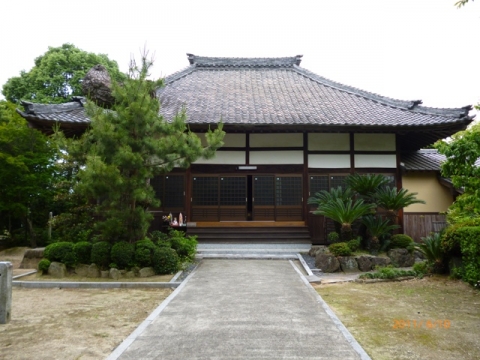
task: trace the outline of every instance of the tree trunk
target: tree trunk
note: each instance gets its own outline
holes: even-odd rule
[[[353,239],[353,232],[351,226],[351,224],[342,224],[341,231],[341,241],[343,242],[347,242]]]

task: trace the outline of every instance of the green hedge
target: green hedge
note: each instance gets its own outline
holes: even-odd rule
[[[134,259],[136,264],[141,267],[152,267],[152,262],[153,254],[156,248],[155,243],[148,239],[138,241],[135,245],[135,252]]]
[[[125,241],[121,241],[114,244],[111,249],[110,256],[111,261],[117,265],[119,269],[125,269],[133,266],[133,260],[135,252],[135,245]]]
[[[460,240],[460,245],[462,256],[463,268],[461,272],[462,279],[472,285],[480,288],[480,226],[476,226],[474,227],[464,227],[457,230],[457,234]]]
[[[50,244],[46,247],[44,253],[44,257],[52,262],[60,262],[64,264],[69,267],[73,267],[77,263],[77,259],[73,247],[73,243],[69,242],[59,242]]]
[[[91,255],[92,243],[91,243],[87,241],[84,241],[73,244],[73,248],[74,252],[75,252],[78,263],[85,264],[90,264],[91,259]]]
[[[170,248],[164,247],[158,247],[154,252],[152,263],[154,270],[156,274],[171,274],[177,272],[179,268],[179,259],[176,251]]]
[[[194,260],[195,255],[196,251],[197,243],[196,237],[190,236],[188,237],[174,237],[170,239],[171,248],[175,250],[182,261]]]
[[[110,243],[103,241],[95,243],[92,246],[91,258],[91,262],[104,269],[109,267],[110,261],[110,253],[111,247]]]

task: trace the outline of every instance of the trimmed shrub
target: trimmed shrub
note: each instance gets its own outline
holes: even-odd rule
[[[86,241],[82,241],[74,244],[73,247],[74,252],[75,252],[78,263],[85,264],[90,264],[92,244],[91,243]]]
[[[50,260],[46,259],[41,259],[38,265],[38,270],[42,272],[43,273],[47,273],[50,265],[51,264]]]
[[[457,231],[460,238],[460,245],[462,254],[463,268],[461,272],[462,279],[472,285],[480,289],[480,225],[475,227],[463,227]]]
[[[69,242],[58,242],[50,244],[46,247],[44,253],[44,257],[52,262],[55,261],[60,262],[64,264],[69,267],[73,267],[77,262],[76,256],[73,247],[73,243]]]
[[[92,246],[91,257],[91,263],[95,263],[98,266],[103,269],[107,268],[111,261],[110,260],[110,253],[111,247],[110,243],[103,241],[99,241],[101,242],[94,243]]]
[[[431,265],[426,261],[422,262],[419,262],[414,264],[413,266],[413,270],[418,275],[422,275],[429,274],[431,271]]]
[[[125,241],[121,241],[114,244],[111,249],[110,256],[111,261],[117,264],[119,269],[124,269],[133,266],[133,260],[135,252],[135,245]]]
[[[328,248],[331,253],[335,256],[349,256],[353,253],[347,243],[343,242],[339,242],[341,243],[330,244]]]
[[[150,235],[151,240],[156,244],[159,245],[163,244],[168,243],[169,237],[169,235],[160,231],[156,230],[157,231],[153,231]]]
[[[152,266],[152,260],[153,254],[156,248],[155,244],[150,239],[139,240],[135,245],[135,254],[134,256],[135,264],[144,267],[148,267]]]
[[[366,273],[359,276],[360,279],[394,279],[399,277],[414,276],[419,275],[413,270],[402,270],[396,269],[391,266],[382,267],[378,268],[376,272],[372,273]]]
[[[177,254],[175,250],[165,247],[159,247],[155,249],[152,261],[152,265],[156,274],[171,274],[177,272],[179,268],[179,259]]]
[[[408,249],[411,253],[414,249],[414,243],[413,239],[409,236],[404,234],[396,234],[391,237],[388,246],[388,250],[398,248],[403,248]]]
[[[328,243],[331,244],[339,242],[340,238],[339,234],[336,232],[329,232],[327,236]]]
[[[170,243],[171,243],[171,247],[175,250],[182,261],[188,260],[192,260],[195,256],[197,243],[196,237],[190,236],[186,238],[184,237],[175,237],[171,238]]]
[[[361,242],[361,238],[357,238],[357,239],[350,240],[347,244],[351,251],[354,252],[360,249]]]

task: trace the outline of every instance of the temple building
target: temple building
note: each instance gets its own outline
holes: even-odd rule
[[[192,228],[211,230],[211,238],[215,237],[214,230],[231,226],[264,229],[271,234],[279,228],[293,228],[297,234],[304,233],[315,243],[325,242],[325,221],[312,213],[306,200],[317,191],[339,186],[350,173],[383,174],[390,178],[392,185],[418,193],[418,198],[426,201],[425,205],[416,204],[404,209],[399,220],[408,234],[410,226],[421,224],[425,236],[433,229],[434,223],[443,221],[440,213],[445,212],[454,199],[455,194],[448,182],[439,177],[439,158],[435,151],[424,151],[420,149],[466,128],[473,118],[469,113],[471,106],[451,109],[425,108],[420,100],[405,101],[389,98],[329,80],[300,67],[302,56],[279,58],[226,58],[204,57],[187,54],[190,66],[165,78],[165,86],[158,90],[161,112],[167,121],[182,109],[186,109],[188,127],[201,136],[210,127],[221,121],[226,132],[225,143],[212,160],[199,159],[187,169],[175,169],[170,173],[153,179],[152,183],[162,204],[161,208],[152,210],[157,214],[182,213]],[[67,134],[81,134],[90,122],[84,111],[84,98],[77,98],[70,103],[58,105],[24,103],[25,111],[18,111],[34,127],[48,133],[57,122]]]

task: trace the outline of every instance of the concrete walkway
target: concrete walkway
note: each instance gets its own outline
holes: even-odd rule
[[[369,357],[291,262],[286,260],[208,260],[204,261],[154,312],[107,359],[277,359],[369,359]]]

